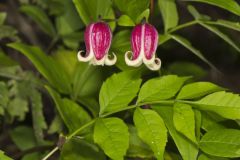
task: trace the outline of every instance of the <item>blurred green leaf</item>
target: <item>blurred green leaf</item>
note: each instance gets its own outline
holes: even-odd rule
[[[3,24],[7,16],[7,13],[3,12],[0,12],[0,25],[4,25]]]
[[[169,29],[174,27],[177,26],[178,22],[178,14],[176,5],[175,0],[158,0],[158,5],[160,9],[164,23],[164,29],[166,33]]]
[[[181,133],[194,143],[197,144],[197,142],[195,132],[195,122],[194,111],[193,111],[191,106],[186,104],[179,103],[175,103],[173,109],[173,122],[176,129],[178,131]]]
[[[63,131],[63,126],[62,122],[61,117],[57,114],[52,121],[50,125],[48,130],[48,134],[61,133],[62,129]]]
[[[167,68],[168,71],[172,74],[176,74],[180,76],[191,76],[189,75],[193,76],[194,79],[199,79],[204,77],[205,75],[206,77],[207,72],[201,67],[194,63],[181,61],[182,62],[178,61],[180,62],[175,62],[170,64]]]
[[[196,20],[200,20],[204,21],[211,20],[211,19],[212,18],[207,15],[200,14],[194,6],[190,5],[188,5],[188,8],[187,6],[188,10]]]
[[[131,125],[129,125],[130,138],[129,147],[127,153],[127,157],[140,158],[152,158],[154,156],[152,151],[151,151],[150,147],[141,140],[137,134],[137,131],[135,127]]]
[[[201,22],[199,22],[200,25],[212,32],[219,36],[221,38],[229,44],[239,52],[240,52],[240,47],[232,40],[225,34],[223,33],[217,28],[213,26],[206,24],[205,24]]]
[[[219,130],[212,130],[206,133],[202,138],[200,142],[200,148],[206,153],[214,156],[225,157],[240,157],[239,149],[240,147],[240,132],[239,130],[231,129],[221,129]]]
[[[165,76],[158,78],[151,79],[144,83],[140,90],[138,97],[137,103],[144,102],[152,102],[162,100],[169,99],[175,96],[175,95],[179,90],[187,79],[189,79],[189,77],[179,77],[175,75],[169,75]]]
[[[26,114],[29,110],[28,106],[28,102],[25,100],[18,97],[15,98],[10,101],[9,102],[7,109],[7,111],[11,117],[12,118],[16,117],[17,118],[21,121],[25,119],[25,116]]]
[[[45,121],[44,115],[43,114],[43,110],[42,97],[40,92],[34,89],[33,88],[29,96],[31,101],[31,105],[32,117],[34,133],[36,137],[36,139],[38,143],[39,144],[43,143],[44,139],[44,135],[43,130],[46,129],[47,129],[47,125]]]
[[[60,160],[96,160],[105,160],[105,156],[104,155],[97,146],[88,142],[84,140],[76,139],[71,139],[71,140],[65,143],[62,149],[60,157]]]
[[[183,160],[196,160],[197,158],[198,152],[198,148],[190,141],[180,133],[176,131],[176,130],[173,123],[173,109],[171,105],[170,107],[159,105],[153,105],[153,107],[152,108],[157,111],[164,121],[165,124],[179,151],[181,155]]]
[[[0,106],[1,110],[0,115],[3,115],[4,114],[4,110],[6,109],[9,102],[9,94],[8,87],[6,83],[2,81],[0,81]]]
[[[10,26],[2,25],[0,25],[0,32],[1,30],[0,35],[0,40],[4,38],[12,38],[17,39],[16,33],[17,34],[18,33],[17,30]]]
[[[217,70],[215,66],[204,57],[200,51],[195,48],[191,45],[190,41],[189,41],[186,39],[178,35],[171,35],[172,39],[173,39],[182,45],[189,50],[199,58],[206,63],[211,67]]]
[[[123,26],[135,26],[135,24],[130,17],[126,15],[123,15],[119,17],[118,21],[118,25]]]
[[[159,34],[159,40],[158,45],[161,45],[171,39],[171,36],[168,34]]]
[[[33,5],[24,5],[20,7],[20,11],[31,17],[35,23],[37,23],[42,30],[47,34],[50,36],[54,37],[56,34],[55,28],[54,27],[51,21],[48,16],[45,12],[44,10],[37,6]]]
[[[183,0],[181,1],[197,2],[206,3],[212,5],[217,6],[224,9],[228,10],[228,11],[233,13],[239,16],[240,16],[240,7],[236,1],[234,0],[228,0],[227,4],[226,1],[227,0]]]
[[[20,150],[26,150],[31,148],[37,145],[37,143],[35,138],[33,129],[29,127],[25,126],[19,126],[10,131],[10,134],[11,138],[16,145]]]
[[[1,149],[0,151],[0,159],[3,160],[13,160],[13,159],[5,155],[3,151]]]
[[[159,160],[163,160],[165,148],[167,141],[167,130],[164,123],[162,119],[155,111],[148,109],[143,109],[137,108],[134,113],[134,117],[133,118],[135,126],[136,126],[139,137],[147,144],[148,144],[154,153],[155,157]]]
[[[129,137],[128,128],[127,126],[121,119],[117,118],[106,118],[102,119],[102,118],[96,121],[94,129],[94,142],[96,143],[102,148],[106,155],[108,155],[111,159],[122,160],[123,160],[129,146]]]
[[[49,87],[47,85],[46,88],[52,97],[55,103],[59,113],[64,122],[68,128],[70,133],[71,133],[76,130],[80,127],[85,124],[91,120],[91,118],[87,112],[75,102],[66,98],[64,98],[62,99],[58,93]]]
[[[204,21],[204,23],[214,25],[223,27],[238,31],[240,32],[240,24],[239,22],[235,22],[226,20],[222,20],[220,19],[216,21]]]
[[[188,84],[183,87],[177,97],[177,99],[192,99],[201,97],[212,93],[215,92],[224,90],[224,89],[212,83],[208,82],[196,82],[194,83]]]
[[[98,19],[100,15],[102,19],[115,19],[114,11],[113,10],[111,6],[112,4],[111,0],[73,0],[73,1],[78,12],[85,25],[89,25],[90,23],[98,21]],[[113,31],[116,25],[116,22],[112,21],[114,22],[109,22],[109,26],[110,25]]]
[[[150,14],[150,9],[147,9],[141,13],[137,18],[135,22],[137,24],[141,23],[141,21],[145,18],[147,22],[148,22],[148,21]]]
[[[122,13],[128,15],[132,20],[136,22],[136,20],[140,14],[145,11],[145,10],[149,8],[150,1],[148,0],[140,0],[142,1],[136,0],[113,0],[113,2]]]
[[[100,115],[110,112],[115,111],[124,107],[127,107],[128,105],[136,95],[140,87],[141,83],[141,79],[137,78],[137,77],[132,75],[131,72],[120,72],[122,73],[115,74],[113,75],[105,81],[101,88],[99,97],[100,105]]]
[[[110,49],[118,56],[118,60],[117,61],[116,66],[122,70],[128,70],[132,68],[132,67],[127,66],[125,62],[124,55],[126,51],[130,51],[131,49],[130,41],[131,31],[129,30],[122,30],[115,34],[112,41],[112,45]]]
[[[14,66],[18,64],[18,63],[9,57],[10,56],[5,55],[5,54],[0,48],[0,66],[1,68],[6,67]]]
[[[88,98],[91,96],[97,97],[98,94],[102,84],[105,78],[105,74],[108,70],[98,66],[94,66],[87,63],[79,62],[78,62],[76,68],[75,66],[73,81],[72,79],[73,85],[73,95],[74,99],[81,98],[86,97],[84,98]]]
[[[48,80],[50,84],[59,90],[60,92],[65,93],[70,93],[71,90],[70,79],[69,75],[64,71],[63,67],[54,61],[52,57],[45,55],[45,53],[37,47],[30,46],[20,43],[10,43],[12,44],[8,44],[8,46],[17,50],[23,54],[31,60],[31,61],[41,74]]]

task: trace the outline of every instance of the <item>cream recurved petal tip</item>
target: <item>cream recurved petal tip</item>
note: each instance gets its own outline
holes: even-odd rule
[[[87,26],[87,27],[84,34],[84,38],[86,49],[86,53],[84,56],[83,53],[85,51],[79,51],[78,54],[78,60],[82,62],[89,62],[90,64],[97,65],[113,65],[116,63],[117,59],[116,55],[113,53],[112,57],[108,54],[112,39],[112,33],[110,28],[108,24],[103,22],[96,22],[98,23],[93,23]]]
[[[132,51],[127,51],[125,54],[125,58],[126,64],[130,66],[137,67],[141,65],[143,63],[151,70],[159,70],[161,66],[161,61],[160,59],[155,57],[156,55],[156,51],[158,43],[158,33],[154,26],[151,25],[147,23],[143,23],[136,26],[134,28],[131,35],[131,43]]]

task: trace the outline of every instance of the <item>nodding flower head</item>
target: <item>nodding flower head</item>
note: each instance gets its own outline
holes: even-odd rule
[[[114,65],[116,62],[117,58],[113,52],[113,57],[111,58],[108,54],[112,39],[112,33],[110,28],[108,24],[103,22],[96,22],[98,23],[93,23],[88,26],[87,27],[84,34],[84,38],[86,47],[86,54],[84,55],[81,54],[85,51],[79,51],[78,54],[78,60],[84,62],[90,62],[90,64],[97,65]]]
[[[158,33],[154,26],[151,25],[147,23],[143,23],[136,26],[134,28],[131,35],[131,43],[132,51],[127,51],[125,55],[125,60],[127,65],[137,67],[141,65],[143,63],[151,70],[159,70],[161,66],[161,62],[160,59],[155,57],[155,55],[158,43]]]

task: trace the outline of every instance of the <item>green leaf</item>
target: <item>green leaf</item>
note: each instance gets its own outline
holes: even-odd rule
[[[1,30],[0,35],[0,40],[4,38],[12,38],[16,40],[18,39],[16,35],[18,33],[17,30],[10,26],[4,25],[0,25],[0,32]]]
[[[240,143],[240,132],[239,130],[231,129],[222,129],[220,130],[212,130],[206,133],[202,138],[200,142],[200,148],[206,153],[214,156],[227,157],[232,157],[232,158],[236,157],[240,157],[240,151],[239,153]]]
[[[197,141],[199,141],[201,136],[201,132],[202,120],[202,113],[198,110],[194,109],[193,112],[194,110],[195,122],[195,129]]]
[[[51,21],[48,17],[44,10],[43,11],[40,7],[31,5],[24,5],[20,7],[20,11],[26,14],[31,17],[34,21],[36,23],[37,23],[44,32],[53,37],[56,35],[56,32],[53,25]]]
[[[169,76],[164,76],[159,78],[155,78],[148,81],[144,83],[140,90],[140,94],[139,92],[137,103],[144,102],[152,102],[162,100],[169,99],[175,96],[175,95],[179,90],[187,79],[189,79],[189,77],[179,77],[175,75],[167,75]]]
[[[100,93],[99,99],[100,103],[100,112],[99,114],[101,115],[105,113],[118,110],[124,107],[127,107],[128,105],[136,95],[140,87],[141,83],[141,79],[137,78],[131,74],[133,72],[120,72],[122,73],[115,74],[113,75],[105,81],[101,88]]]
[[[186,39],[180,36],[176,35],[171,35],[172,39],[173,39],[178,42],[178,43],[182,45],[189,50],[203,61],[209,65],[211,67],[215,69],[216,69],[214,65],[205,58],[200,51],[193,47],[190,42]]]
[[[25,119],[26,113],[29,111],[28,106],[28,102],[24,99],[19,98],[21,97],[17,97],[15,98],[10,101],[9,102],[7,109],[7,111],[12,118],[17,117],[19,121],[20,120],[21,121]]]
[[[153,153],[148,145],[147,145],[141,140],[137,134],[137,131],[135,127],[131,125],[129,125],[130,138],[129,147],[127,153],[127,157],[140,158],[152,158],[154,156]]]
[[[227,28],[238,31],[240,32],[240,23],[239,22],[235,22],[224,20],[220,20],[222,19],[215,21],[204,21],[204,23],[208,24],[215,25]]]
[[[149,8],[150,1],[148,0],[140,0],[142,1],[136,0],[113,0],[113,2],[122,13],[128,15],[133,20],[136,22],[136,20],[141,13],[145,11],[145,10]]]
[[[212,83],[208,82],[196,82],[194,83],[188,84],[183,87],[180,91],[177,97],[177,99],[190,99],[199,98],[206,95],[211,94],[211,93],[224,90],[224,89]]]
[[[53,60],[53,58],[48,56],[43,53],[44,52],[37,47],[34,47],[30,46],[20,43],[10,43],[12,44],[8,44],[8,46],[19,51],[20,52],[30,59],[31,61],[41,74],[48,80],[51,85],[57,88],[60,92],[65,93],[70,93],[71,89],[70,80],[68,79],[70,79],[69,75],[65,72],[61,65],[60,65]]]
[[[18,65],[19,64],[8,56],[0,49],[0,66],[1,68],[5,67],[9,67]]]
[[[219,157],[215,157],[204,154],[201,154],[198,158],[198,160],[230,160],[227,158]]]
[[[55,103],[59,113],[64,122],[68,128],[70,133],[71,133],[76,130],[80,127],[85,124],[91,120],[91,118],[87,112],[81,107],[73,101],[66,98],[64,98],[62,99],[57,92],[50,88],[51,87],[46,86],[46,88],[52,97]]]
[[[7,84],[4,82],[0,81],[0,105],[2,109],[7,108],[9,101],[9,93]],[[0,114],[1,115],[3,115],[3,113]]]
[[[239,16],[240,16],[240,7],[237,2],[234,1],[236,0],[228,0],[227,4],[226,1],[227,0],[181,0],[184,1],[197,2],[206,3],[212,5],[217,6],[224,9],[228,10],[228,11],[233,13]]]
[[[48,134],[61,133],[61,132],[63,129],[63,124],[60,116],[57,114],[54,118],[49,126],[48,133],[47,131]]]
[[[239,119],[240,115],[240,99],[239,95],[231,93],[223,92],[225,91],[219,91],[221,92],[216,92],[209,95],[205,97],[200,100],[191,102],[189,101],[187,101],[185,102],[193,105],[197,108],[202,110],[211,111],[216,113],[222,116],[222,117],[235,120],[235,119]]]
[[[118,59],[116,65],[116,66],[122,70],[129,70],[129,68],[133,68],[128,66],[127,66],[125,62],[124,55],[126,51],[130,51],[131,49],[130,41],[131,31],[129,30],[122,30],[124,31],[120,31],[113,37],[111,49],[114,53],[118,55]]]
[[[43,110],[42,97],[40,92],[36,90],[33,89],[31,93],[31,96],[29,96],[31,101],[32,118],[34,131],[36,138],[37,142],[40,144],[44,141],[44,137],[43,132],[44,129],[47,129],[47,125],[45,121],[44,115],[43,114]]]
[[[171,38],[172,37],[168,34],[159,34],[159,40],[158,45],[161,45],[166,42],[170,40]]]
[[[170,73],[179,75],[180,76],[187,76],[192,75],[194,79],[200,79],[204,77],[205,75],[206,77],[207,72],[201,67],[194,63],[188,62],[178,61],[180,62],[175,62],[170,64],[167,69]]]
[[[197,9],[193,6],[192,5],[188,5],[187,9],[188,7],[188,10],[196,20],[200,20],[204,21],[211,20],[211,19],[212,18],[207,15],[200,14]]]
[[[239,52],[240,52],[240,47],[232,40],[225,34],[223,33],[217,28],[213,26],[206,24],[202,23],[204,22],[199,22],[200,25],[212,32],[219,36],[221,38],[234,48]]]
[[[160,9],[164,23],[165,32],[167,32],[169,29],[174,27],[177,26],[178,22],[178,14],[176,5],[175,0],[158,0],[158,5]]]
[[[135,26],[135,24],[130,17],[126,15],[121,15],[123,16],[119,17],[118,21],[118,25],[121,26]]]
[[[1,149],[0,151],[0,159],[3,160],[13,160],[13,159],[5,155],[3,151]]]
[[[84,25],[79,16],[75,6],[74,7],[73,1],[67,1],[61,0],[60,2],[63,6],[63,13],[56,17],[55,22],[56,20],[56,27],[59,35],[64,36],[73,33],[78,30],[83,28],[84,26]],[[60,0],[53,0],[57,2]],[[56,8],[56,4],[54,7]]]
[[[3,24],[6,19],[7,15],[8,14],[4,12],[0,12],[0,25],[4,25]]]
[[[11,138],[16,145],[20,150],[26,150],[31,148],[37,145],[37,143],[35,138],[33,129],[29,127],[25,126],[19,126],[10,131],[10,134]]]
[[[174,113],[173,114],[173,122],[176,129],[178,131],[188,138],[188,139],[197,144],[197,142],[195,132],[195,122],[194,111],[193,111],[191,106],[186,104],[179,103],[175,103],[173,109]]]
[[[85,25],[87,25],[91,23],[91,22],[98,21],[98,19],[100,15],[102,19],[115,19],[114,11],[113,10],[111,6],[112,4],[111,0],[73,0],[74,3],[81,18]],[[110,25],[112,30],[115,28],[116,22],[110,22],[109,25]]]
[[[176,131],[173,121],[173,110],[172,106],[170,107],[155,105],[151,107],[157,111],[159,115],[163,118],[165,124],[179,151],[183,159],[184,160],[196,160],[197,158],[198,152],[198,148],[190,141],[180,133]]]
[[[70,140],[64,144],[63,149],[62,147],[61,153],[60,160],[96,160],[104,160],[106,159],[104,155],[99,149],[96,145],[90,143],[84,140],[76,139],[72,139]]]
[[[141,23],[141,21],[145,18],[147,22],[148,22],[148,21],[150,14],[150,9],[147,9],[141,13],[137,18],[135,22],[137,24]]]
[[[96,122],[94,129],[94,141],[102,148],[106,155],[108,155],[111,159],[118,160],[123,160],[129,146],[129,137],[128,128],[124,122],[121,119],[117,118],[106,118],[104,119],[98,119]]]
[[[215,129],[222,129],[226,128],[220,123],[225,120],[224,119],[224,118],[221,117],[215,114],[211,114],[210,112],[206,112],[202,111],[202,123],[201,128],[205,130],[205,131],[209,131]]]
[[[135,126],[136,126],[139,137],[147,144],[148,144],[153,151],[155,156],[158,160],[163,160],[163,156],[164,154],[165,148],[167,141],[167,130],[164,123],[162,119],[155,111],[147,109],[143,109],[137,108],[134,113],[134,118],[133,116]]]

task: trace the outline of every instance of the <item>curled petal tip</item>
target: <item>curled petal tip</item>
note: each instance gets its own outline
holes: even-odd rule
[[[114,65],[117,61],[117,56],[113,53],[112,52],[113,57],[111,57],[108,53],[107,56],[105,58],[105,64],[109,66]]]
[[[133,52],[131,51],[127,51],[125,54],[125,61],[128,66],[138,67],[139,66],[142,64],[142,59],[139,54],[139,58],[138,56],[135,60],[132,60]]]
[[[83,62],[87,62],[91,60],[92,58],[92,54],[91,53],[86,56],[86,57],[81,54],[85,52],[82,50],[78,52],[77,56],[79,61]]]
[[[146,64],[146,65],[150,70],[155,71],[159,70],[161,66],[161,60],[159,58],[155,58],[153,62],[153,63]]]

